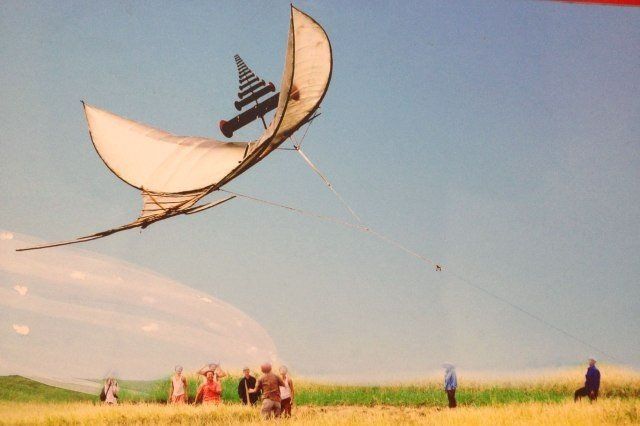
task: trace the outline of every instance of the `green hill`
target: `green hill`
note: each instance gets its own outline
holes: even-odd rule
[[[13,375],[9,376],[0,376],[0,401],[31,402],[64,402],[87,401],[98,401],[98,396],[83,393],[69,390],[47,385],[21,376]]]

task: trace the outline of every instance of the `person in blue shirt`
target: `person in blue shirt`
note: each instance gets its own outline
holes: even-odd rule
[[[442,367],[445,369],[444,384],[444,389],[447,394],[449,406],[449,408],[455,408],[457,405],[455,394],[457,386],[457,378],[454,365],[448,363],[444,363]]]
[[[590,401],[593,401],[597,399],[600,385],[600,378],[601,376],[599,370],[595,367],[596,361],[594,358],[589,358],[589,366],[586,375],[586,379],[585,386],[575,391],[574,398],[574,402],[580,399],[585,396],[589,397]]]

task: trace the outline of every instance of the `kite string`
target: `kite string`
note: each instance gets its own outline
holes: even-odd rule
[[[343,205],[358,222],[362,223],[361,219],[340,194],[336,190],[328,179],[317,167],[302,150],[301,146],[313,121],[312,119],[308,124],[299,142],[296,141],[293,134],[290,137],[291,140],[294,147],[293,150],[297,151],[304,160],[317,175],[322,179],[325,184],[334,194]]]
[[[219,190],[242,198],[269,205],[282,208],[304,215],[339,224],[343,226],[355,229],[361,232],[371,234],[380,240],[390,244],[425,263],[429,264],[435,267],[437,271],[441,271],[445,270],[441,265],[417,252],[410,249],[399,242],[366,226],[359,224],[354,224],[331,216],[323,215],[309,211],[296,208],[235,192],[221,189]],[[493,292],[485,288],[454,272],[447,271],[453,276],[466,285],[479,291],[507,305],[531,318],[548,327],[597,352],[614,361],[619,361],[616,357],[576,336],[569,332],[555,325],[541,317],[528,311],[524,308]]]
[[[362,221],[360,217],[356,213],[344,199],[337,191],[326,177],[315,165],[301,149],[300,145],[297,145],[295,149],[315,173],[322,179],[325,184],[335,195],[338,199],[357,221],[361,223]]]
[[[621,362],[617,358],[597,347],[559,327],[539,316],[528,311],[516,304],[503,297],[496,294],[479,285],[475,284],[468,279],[452,271],[447,271],[454,277],[471,287],[482,292],[487,295],[505,304],[554,330],[555,330],[579,343],[580,343],[598,352],[614,361]]]
[[[345,227],[357,229],[363,232],[367,232],[370,230],[365,226],[351,223],[332,216],[324,215],[313,212],[292,207],[251,196],[224,189],[219,189],[219,191],[257,202],[281,208],[304,215],[317,218],[324,221],[336,223]]]

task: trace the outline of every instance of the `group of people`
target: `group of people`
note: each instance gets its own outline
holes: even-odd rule
[[[243,370],[243,376],[238,385],[238,397],[245,404],[256,405],[262,396],[261,414],[266,418],[273,416],[278,418],[282,413],[286,416],[291,416],[291,412],[294,401],[294,385],[287,368],[283,365],[279,369],[279,375],[273,374],[271,364],[267,363],[261,365],[262,376],[257,379],[251,375],[250,369],[246,366]],[[220,379],[228,375],[217,364],[210,364],[200,369],[199,374],[205,376],[205,381],[198,387],[195,402],[205,404],[217,404],[221,403],[222,388]],[[171,385],[169,393],[169,402],[175,404],[187,403],[187,391],[188,387],[186,378],[182,373],[184,369],[180,366],[175,366],[175,373],[171,378]]]
[[[243,376],[238,385],[237,392],[242,404],[255,406],[262,396],[261,413],[264,418],[279,417],[283,414],[287,417],[291,415],[295,395],[293,382],[286,367],[281,365],[278,376],[272,372],[272,367],[270,363],[263,363],[260,368],[263,374],[257,379],[252,375],[248,367],[243,368]],[[220,379],[228,375],[216,364],[209,364],[197,372],[205,377],[204,382],[198,387],[195,403],[218,404],[222,401],[222,387]],[[585,386],[575,391],[574,396],[574,402],[586,396],[592,401],[597,399],[600,386],[600,373],[596,366],[596,360],[592,356],[589,360],[589,365],[586,375]],[[187,393],[188,385],[181,366],[175,366],[175,373],[171,378],[171,383],[168,402],[175,404],[184,404],[188,402]],[[458,386],[457,377],[454,365],[449,362],[442,365],[444,372],[444,390],[447,395],[449,408],[455,408],[457,404],[455,393]],[[100,397],[105,404],[117,404],[119,387],[117,382],[112,376],[105,381]]]

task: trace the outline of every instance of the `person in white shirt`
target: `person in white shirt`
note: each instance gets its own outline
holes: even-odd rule
[[[281,366],[279,370],[284,386],[279,386],[281,401],[281,406],[282,414],[286,417],[290,417],[292,408],[294,401],[294,391],[293,382],[291,379],[286,366]]]
[[[187,391],[188,387],[186,378],[182,374],[183,368],[179,365],[175,367],[175,374],[171,378],[171,388],[169,396],[169,402],[175,404],[183,404],[187,402]]]

